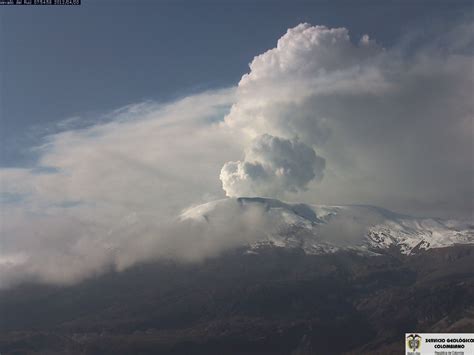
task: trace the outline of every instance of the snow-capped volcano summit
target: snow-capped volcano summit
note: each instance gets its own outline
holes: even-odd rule
[[[242,197],[214,201],[185,210],[179,218],[184,221],[192,221],[218,227],[222,227],[244,214],[255,216],[250,222],[255,238],[249,242],[250,251],[254,251],[263,246],[272,246],[303,249],[307,254],[318,254],[331,253],[342,250],[351,250],[366,254],[378,253],[389,250],[396,250],[403,254],[414,254],[421,250],[451,246],[457,244],[474,244],[474,224],[467,221],[447,220],[431,218],[420,218],[398,214],[382,208],[363,205],[348,205],[334,206],[285,203],[279,200],[256,197],[252,198]]]

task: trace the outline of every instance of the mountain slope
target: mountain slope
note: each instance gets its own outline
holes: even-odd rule
[[[25,285],[13,289],[0,291],[0,346],[3,354],[200,354],[258,355],[333,354],[401,354],[404,348],[404,332],[471,332],[474,326],[474,246],[455,246],[422,251],[415,256],[385,254],[375,257],[340,251],[331,254],[309,255],[296,248],[261,248],[257,254],[234,251],[194,264],[160,262],[138,265],[122,272],[113,272],[70,286]]]

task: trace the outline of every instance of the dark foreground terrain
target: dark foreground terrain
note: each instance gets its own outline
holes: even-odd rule
[[[403,354],[405,332],[474,332],[474,247],[458,246],[431,250],[409,257],[394,253],[376,257],[364,257],[349,253],[317,256],[308,256],[297,250],[267,249],[257,254],[234,252],[197,264],[153,263],[140,265],[120,273],[113,272],[72,286],[25,285],[0,292],[0,354],[7,354],[304,354],[372,353],[377,354]]]

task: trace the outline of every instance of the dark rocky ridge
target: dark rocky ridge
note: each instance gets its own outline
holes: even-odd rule
[[[0,292],[0,349],[3,354],[286,354],[352,353],[399,354],[404,350],[404,332],[474,332],[474,246],[454,246],[449,248],[431,249],[410,257],[393,253],[375,257],[362,256],[347,252],[324,255],[308,255],[297,249],[267,248],[254,255],[239,250],[196,264],[180,264],[169,261],[138,265],[121,273],[114,272],[71,286],[24,285]]]

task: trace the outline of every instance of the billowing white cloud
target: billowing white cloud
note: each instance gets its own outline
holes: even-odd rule
[[[321,180],[325,164],[324,159],[318,156],[312,148],[296,139],[289,140],[265,134],[254,139],[250,148],[246,151],[244,161],[232,161],[225,164],[221,171],[220,178],[227,195],[232,197],[245,196],[277,196],[283,191],[292,191],[305,190],[307,183],[313,179]]]
[[[358,39],[350,38],[348,29],[300,24],[279,39],[276,47],[254,58],[250,65],[250,72],[244,75],[238,85],[236,99],[223,125],[243,133],[246,138],[241,140],[249,148],[253,139],[263,134],[289,139],[297,137],[299,141],[316,150],[326,161],[325,178],[321,181],[313,180],[304,193],[288,194],[289,190],[273,191],[275,196],[285,195],[287,199],[306,202],[321,201],[332,203],[371,203],[419,214],[466,216],[472,212],[472,185],[473,171],[472,147],[473,87],[473,42],[465,40],[472,34],[472,25],[461,24],[429,41],[421,42],[405,37],[403,44],[385,50],[366,35]],[[237,164],[228,163],[224,170],[230,167],[240,175]],[[268,191],[273,183],[270,179],[268,190],[261,183],[258,191]],[[229,189],[228,181],[223,181],[225,190]],[[242,192],[249,190],[244,183]],[[235,187],[231,194],[239,194]]]
[[[382,73],[378,63],[382,60],[383,50],[365,35],[356,45],[352,43],[347,29],[343,28],[330,29],[324,26],[312,26],[308,24],[301,24],[290,30],[279,40],[276,47],[254,58],[250,66],[250,72],[244,75],[238,84],[237,99],[226,119],[226,123],[231,127],[242,130],[251,136],[267,133],[286,138],[297,136],[308,144],[321,144],[328,135],[327,118],[307,105],[307,100],[316,97],[323,97],[345,95],[362,95],[380,93],[389,89],[390,85]]]
[[[334,94],[366,93],[385,89],[387,84],[374,65],[375,56],[383,52],[366,34],[357,46],[351,42],[347,29],[343,28],[330,29],[324,26],[312,26],[308,24],[300,24],[286,33],[278,42],[276,47],[254,58],[250,66],[250,72],[244,75],[238,85],[237,100],[224,120],[226,125],[249,136],[251,148],[247,149],[244,162],[227,162],[220,173],[223,187],[228,196],[263,195],[278,197],[284,196],[286,192],[297,192],[304,189],[313,178],[317,181],[321,180],[325,160],[315,154],[312,147],[324,144],[330,133],[330,126],[325,116],[320,115],[305,102],[313,97]],[[265,154],[256,154],[256,146],[261,145],[263,140]],[[271,135],[276,136],[271,139],[271,144],[266,143]]]

